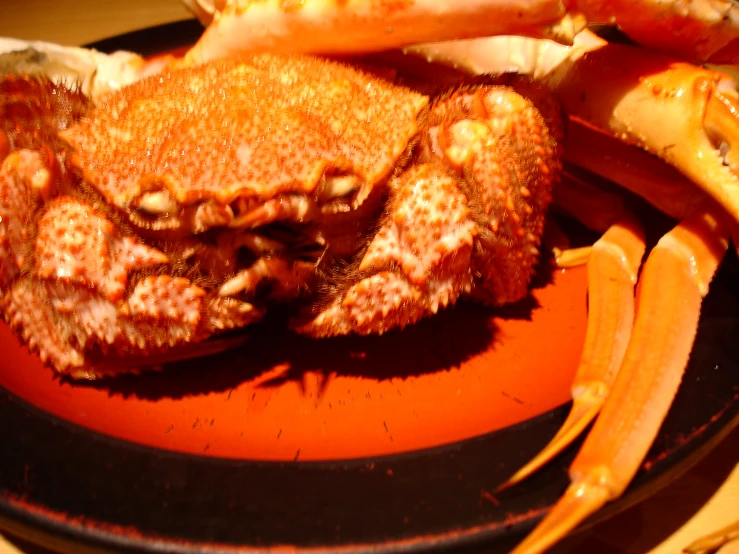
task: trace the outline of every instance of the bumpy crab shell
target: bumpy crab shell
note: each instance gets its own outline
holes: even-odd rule
[[[305,222],[318,216],[319,211],[345,211],[360,205],[378,183],[387,179],[419,130],[419,117],[428,104],[428,98],[377,79],[363,79],[351,68],[310,58],[279,58],[266,55],[214,63],[188,71],[171,72],[158,79],[145,80],[104,99],[90,117],[60,135],[76,150],[72,161],[107,201],[125,212],[135,225],[157,229],[167,228],[199,232],[215,227],[248,228],[273,220],[290,218]]]
[[[349,332],[374,333],[416,321],[486,281],[475,293],[488,302],[499,303],[520,299],[532,272],[550,189],[558,169],[557,150],[536,108],[510,89],[477,84],[455,89],[430,104],[428,97],[351,67],[315,58],[251,55],[168,72],[136,83],[89,106],[81,96],[45,80],[10,77],[3,82],[9,152],[0,169],[0,260],[0,276],[5,318],[43,359],[70,376],[91,378],[184,355],[196,343],[215,334],[253,323],[276,302],[298,301],[305,309],[297,327],[315,337]]]

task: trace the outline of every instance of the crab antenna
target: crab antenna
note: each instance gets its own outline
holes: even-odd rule
[[[639,468],[663,421],[676,393],[689,358],[698,324],[701,302],[708,290],[708,286],[728,246],[728,230],[713,207],[695,212],[661,239],[649,255],[641,276],[637,293],[637,315],[622,366],[602,411],[570,469],[571,485],[543,521],[512,553],[517,554],[542,552],[570,531],[609,500],[622,494]]]

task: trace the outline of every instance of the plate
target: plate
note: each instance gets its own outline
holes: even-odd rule
[[[505,552],[537,523],[567,486],[566,469],[578,445],[524,483],[498,494],[492,491],[548,441],[566,417],[569,386],[577,364],[585,330],[586,286],[584,269],[557,271],[543,266],[526,301],[496,310],[465,303],[408,329],[385,336],[315,341],[294,337],[272,322],[251,330],[246,344],[237,351],[165,367],[164,371],[92,383],[74,383],[57,377],[20,346],[6,325],[0,325],[0,445],[0,527],[63,552],[101,551],[158,552],[255,552],[268,550],[390,552],[485,545],[486,552]],[[639,500],[689,467],[739,421],[739,263],[732,253],[722,266],[705,303],[695,347],[680,392],[645,463],[626,494],[594,517],[603,518]],[[128,47],[149,55],[191,43],[201,30],[195,22],[182,22],[126,35],[93,45],[102,51]]]

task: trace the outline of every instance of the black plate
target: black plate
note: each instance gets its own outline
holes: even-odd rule
[[[112,549],[129,552],[212,552],[259,551],[280,546],[323,551],[411,551],[469,547],[484,544],[488,553],[506,551],[537,523],[567,485],[566,470],[577,445],[528,481],[493,497],[487,495],[542,447],[556,431],[566,415],[566,405],[525,423],[455,444],[411,453],[352,461],[276,463],[221,459],[162,451],[114,439],[68,423],[38,409],[0,387],[0,525],[14,533],[66,552]],[[724,263],[706,301],[696,342],[681,390],[641,471],[625,495],[596,516],[601,519],[636,502],[689,467],[739,421],[739,264],[732,253]],[[100,50],[127,48],[151,53],[191,43],[201,30],[195,22],[182,22],[121,36],[94,44]]]

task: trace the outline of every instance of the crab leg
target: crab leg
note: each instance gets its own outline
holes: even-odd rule
[[[593,230],[600,231],[608,229],[604,235],[591,249],[588,261],[589,282],[589,323],[581,362],[572,385],[573,406],[563,426],[544,449],[499,488],[506,488],[526,478],[558,454],[575,439],[596,416],[606,399],[619,369],[632,328],[634,313],[634,285],[644,251],[644,239],[637,222],[625,209],[620,196],[609,194],[566,174],[563,182],[554,190],[553,199],[555,204]],[[706,196],[678,173],[642,150],[615,140],[600,131],[570,122],[566,151],[575,152],[573,161],[595,172],[607,175],[629,190],[641,195],[662,211],[677,219],[685,218],[705,201]]]
[[[728,245],[728,231],[717,209],[704,209],[694,213],[661,239],[649,255],[641,276],[637,292],[637,316],[621,369],[600,415],[570,469],[571,484],[564,495],[541,523],[515,550],[516,554],[541,552],[545,550],[610,500],[622,494],[639,468],[663,421],[675,395],[690,354],[697,327],[701,302],[708,290],[708,285]]]
[[[579,120],[569,119],[564,149],[567,161],[594,174],[605,178],[641,197],[662,212],[677,220],[681,220],[703,204],[706,198],[706,194],[675,169],[649,153],[635,146],[622,142],[611,135]],[[576,218],[581,219],[581,212],[573,214]]]
[[[552,459],[574,440],[596,417],[607,398],[622,362],[631,333],[634,317],[634,289],[645,248],[644,234],[638,221],[623,206],[619,198],[588,185],[565,180],[559,186],[554,196],[554,202],[561,208],[580,217],[588,227],[599,229],[607,227],[606,233],[593,245],[587,264],[589,309],[588,326],[581,361],[572,386],[573,406],[564,424],[546,447],[533,459],[515,473],[501,488],[506,488],[526,478]]]
[[[427,41],[433,36],[437,41],[512,33],[541,38],[549,38],[568,43],[586,25],[583,16],[570,14],[559,0],[471,0],[464,2],[442,2],[438,0],[417,0],[413,2],[369,2],[365,0],[347,0],[343,2],[324,0],[295,1],[271,0],[257,2],[198,0],[187,0],[187,4],[205,21],[214,13],[214,20],[196,45],[186,56],[187,63],[197,63],[246,51],[299,52],[321,54],[375,51]]]
[[[500,488],[507,488],[525,479],[558,454],[576,438],[596,417],[607,397],[618,372],[632,328],[634,315],[634,287],[645,246],[643,234],[636,219],[627,212],[620,196],[610,194],[566,174],[563,182],[554,190],[553,203],[595,231],[607,230],[603,236],[590,250],[588,261],[589,307],[588,329],[582,358],[572,386],[573,406],[563,426],[542,451],[504,483]],[[641,195],[662,211],[678,219],[684,218],[705,202],[706,196],[678,173],[642,150],[615,140],[600,131],[571,122],[567,139],[568,151],[575,153],[573,162],[583,162],[591,171],[607,175],[629,190]]]
[[[193,61],[203,61],[241,51],[269,49],[282,52],[336,53],[376,51],[424,42],[451,40],[506,34],[550,38],[569,45],[574,35],[584,28],[586,22],[616,25],[638,43],[694,61],[712,60],[718,63],[734,63],[739,53],[739,7],[731,0],[618,0],[606,2],[599,0],[473,0],[462,2],[431,0],[376,2],[365,0],[345,0],[341,2],[321,0],[182,0],[209,29],[190,56]]]

